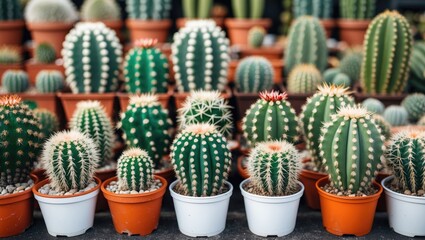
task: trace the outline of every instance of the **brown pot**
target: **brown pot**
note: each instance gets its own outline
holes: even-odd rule
[[[315,210],[320,210],[320,204],[319,195],[315,186],[316,182],[320,179],[324,177],[327,177],[329,175],[322,173],[313,171],[305,169],[300,170],[299,179],[301,181],[305,188],[304,193],[305,200],[308,207]],[[305,159],[304,158],[303,163],[310,161],[310,159]]]
[[[127,107],[128,106],[130,97],[133,94],[123,93],[118,93],[116,94],[117,96],[119,101],[120,107],[120,111],[126,111]],[[164,109],[168,109],[169,104],[170,94],[168,93],[164,93],[162,94],[156,94],[156,95],[158,98],[158,100],[161,104]]]
[[[326,34],[326,37],[329,38],[332,36],[332,32],[336,25],[336,21],[332,19],[320,19],[320,22],[324,29]]]
[[[281,84],[283,79],[282,74],[284,66],[282,59],[271,59],[269,60],[273,68],[274,72],[274,83],[278,85],[280,85]],[[240,61],[241,60],[234,60],[230,61],[228,69],[228,82],[231,83],[235,82],[235,76],[237,67]]]
[[[8,70],[23,70],[24,68],[22,64],[0,64],[0,81],[1,81],[3,74]]]
[[[255,48],[247,46],[241,46],[240,49],[240,57],[241,59],[246,57],[253,56],[261,56],[266,58],[269,60],[278,60],[282,62],[284,50],[282,46],[276,45],[274,46],[265,46],[257,48]]]
[[[23,99],[21,100],[27,100],[36,102],[38,108],[41,108],[46,109],[53,113],[54,113],[58,116],[59,111],[58,108],[58,101],[57,97],[55,93],[19,93],[21,94],[17,94]]]
[[[161,20],[144,20],[126,19],[126,25],[130,32],[130,38],[133,43],[142,38],[153,38],[158,40],[158,42],[162,43],[167,41],[169,30],[172,24],[171,20],[167,19]]]
[[[4,45],[15,46],[19,46],[19,48],[22,44],[23,36],[23,32],[25,24],[24,20],[15,20],[11,21],[0,21],[0,46]]]
[[[108,203],[102,192],[99,192],[97,199],[96,208],[96,212],[99,212],[106,211],[110,208],[108,208]],[[110,169],[112,170],[101,171],[97,171],[95,172],[95,176],[101,180],[101,182],[103,182],[107,180],[116,176],[116,169]]]
[[[176,21],[176,25],[178,29],[183,28],[185,26],[187,21],[194,20],[199,20],[197,19],[182,18],[178,18]],[[218,26],[222,28],[224,27],[224,18],[213,18],[210,20],[213,20],[216,24]]]
[[[339,31],[340,41],[346,42],[348,45],[352,46],[363,45],[364,38],[368,27],[370,22],[370,20],[357,20],[343,19],[339,19],[337,22],[338,28],[339,26]]]
[[[245,19],[227,18],[225,21],[225,26],[227,27],[230,40],[231,44],[234,45],[246,46],[248,41],[248,33],[251,28],[255,26],[259,26],[264,28],[267,30],[272,24],[272,23],[271,19]]]
[[[237,167],[239,175],[244,179],[246,179],[250,177],[250,175],[247,168],[243,166],[243,160],[248,157],[248,156],[244,154],[244,155],[239,156],[237,159]]]
[[[64,65],[55,63],[49,64],[37,63],[34,58],[30,60],[28,60],[25,64],[25,68],[27,72],[29,79],[30,84],[34,86],[36,82],[36,78],[39,72],[43,70],[56,70],[61,72],[64,77],[65,72]]]

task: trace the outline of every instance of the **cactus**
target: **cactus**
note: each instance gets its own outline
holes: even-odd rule
[[[172,150],[171,157],[173,166],[180,184],[180,188],[185,195],[192,196],[211,196],[219,194],[224,184],[228,177],[231,165],[231,154],[228,148],[225,137],[217,131],[214,125],[208,124],[195,124],[188,126],[177,136],[172,145]]]
[[[410,76],[408,83],[411,88],[416,92],[420,92],[425,93],[425,42],[423,41],[419,41],[421,42],[416,42],[413,46],[412,55],[411,57]]]
[[[29,81],[28,76],[25,71],[19,70],[8,70],[3,74],[2,79],[2,85],[6,92],[11,93],[20,93],[24,92],[28,89],[29,85]]]
[[[241,60],[237,67],[235,75],[235,79],[237,88],[239,92],[246,93],[257,93],[264,90],[268,90],[272,88],[274,76],[274,71],[273,67],[269,61],[263,57],[254,56],[250,57],[247,57]]]
[[[26,5],[24,14],[26,22],[35,23],[59,22],[72,23],[78,21],[78,12],[74,4],[69,0],[60,0],[62,1],[54,0],[32,0]]]
[[[178,109],[179,116],[178,121],[180,125],[180,129],[184,129],[186,126],[195,124],[200,123],[206,123],[210,124],[215,125],[218,131],[222,134],[227,137],[231,136],[233,123],[232,118],[231,107],[223,97],[221,97],[219,91],[204,91],[195,91],[191,93],[184,103],[182,108]]]
[[[382,166],[381,161],[384,160],[383,154],[385,149],[384,142],[385,138],[381,135],[381,130],[375,123],[375,121],[367,110],[358,106],[357,107],[347,106],[340,109],[337,114],[334,114],[331,121],[326,122],[322,130],[322,135],[319,146],[321,155],[325,169],[329,174],[332,186],[342,191],[348,191],[348,193],[368,193],[372,187],[372,183],[377,172]]]
[[[168,62],[166,56],[161,51],[154,47],[157,41],[152,39],[145,39],[136,42],[136,47],[130,50],[130,51],[125,58],[124,64],[125,86],[128,93],[166,93],[169,79],[168,68]]]
[[[205,19],[210,18],[212,5],[213,5],[213,1],[211,0],[184,0],[182,1],[183,13],[185,17],[185,18],[194,19],[194,18]]]
[[[332,84],[334,79],[337,74],[341,73],[341,70],[338,68],[330,68],[325,71],[324,70],[323,77],[324,79],[327,84]]]
[[[17,64],[21,62],[22,60],[22,58],[18,51],[16,49],[5,46],[0,46],[0,65],[15,64]]]
[[[264,10],[265,5],[265,1],[263,0],[248,0],[248,4],[246,0],[231,0],[232,2],[232,7],[234,16],[239,19],[258,19],[262,18]]]
[[[225,37],[225,33],[211,20],[196,20],[187,22],[185,27],[181,28],[174,36],[174,40],[172,44],[172,59],[174,66],[175,78],[179,92],[188,92],[201,89],[208,90],[217,90],[222,91],[225,87],[227,83],[227,72],[230,59],[229,52],[229,40]]]
[[[349,94],[348,89],[340,86],[330,85],[325,84],[319,87],[317,93],[310,97],[302,108],[300,116],[300,121],[299,123],[302,130],[307,149],[308,149],[314,166],[313,170],[323,172],[322,157],[319,155],[320,151],[319,146],[321,134],[321,130],[323,126],[323,123],[330,121],[332,115],[336,113],[341,107],[354,105],[354,100]]]
[[[349,87],[351,86],[351,82],[350,77],[346,75],[347,74],[340,72],[342,73],[338,73],[332,81],[333,84],[337,86]]]
[[[172,5],[170,0],[126,0],[126,10],[130,19],[153,20],[157,20],[168,19],[170,14],[170,10]]]
[[[63,87],[64,78],[61,72],[56,70],[42,70],[37,74],[36,79],[36,88],[38,92],[43,93],[52,93],[60,91]]]
[[[248,32],[248,46],[252,47],[253,48],[259,48],[262,46],[264,38],[267,33],[265,29],[263,27],[253,26]]]
[[[414,93],[416,94],[411,94],[406,97],[402,102],[401,105],[405,108],[408,113],[409,118],[412,122],[416,122],[419,119],[424,115],[425,115],[425,95],[421,93]]]
[[[292,144],[285,141],[271,141],[269,142],[262,142],[257,144],[250,154],[248,162],[248,169],[252,183],[263,195],[270,196],[279,196],[291,194],[299,188],[297,181],[298,177],[298,173],[300,169],[301,157],[296,148]]]
[[[288,77],[287,84],[287,89],[289,93],[296,93],[311,94],[315,92],[317,88],[323,81],[321,74],[315,66],[310,64],[300,64],[295,67],[290,73]]]
[[[85,21],[99,21],[103,20],[110,21],[116,21],[121,19],[121,10],[119,6],[115,0],[85,0],[81,7],[81,19]]]
[[[245,117],[243,119],[243,124],[242,129],[250,147],[254,147],[256,143],[260,142],[276,140],[284,140],[293,143],[297,142],[299,139],[299,129],[297,123],[297,117],[295,111],[287,100],[287,96],[286,93],[280,93],[272,91],[270,92],[264,92],[260,93],[260,99],[255,102],[246,113]]]
[[[333,10],[333,0],[296,0],[293,4],[293,9],[294,17],[297,18],[301,16],[309,15],[321,19],[330,19],[332,18]]]
[[[21,20],[22,18],[21,5],[19,1],[15,0],[2,0],[0,4],[0,21],[8,21]]]
[[[40,132],[40,136],[43,140],[48,138],[54,133],[59,130],[59,121],[56,115],[48,110],[44,109],[35,109],[34,112],[35,117],[37,117],[39,122],[41,126]]]
[[[82,101],[77,103],[76,109],[73,114],[69,124],[70,129],[81,132],[92,139],[99,150],[99,155],[101,162],[99,162],[99,166],[101,167],[107,164],[111,160],[113,155],[114,137],[114,130],[109,118],[106,113],[103,107],[99,101]]]
[[[399,189],[404,191],[408,190],[412,193],[416,193],[420,190],[425,190],[425,148],[425,133],[421,131],[411,130],[401,132],[394,136],[393,136],[385,154],[388,165],[393,171],[395,176],[395,181],[401,189]]]
[[[117,162],[117,166],[118,188],[124,191],[135,191],[148,190],[152,184],[154,180],[154,172],[153,163],[147,152],[139,148],[130,148],[122,153]]]
[[[315,65],[321,73],[324,71],[327,65],[328,51],[326,43],[326,36],[322,26],[318,19],[310,16],[303,16],[295,20],[290,29],[288,39],[288,43],[285,54],[285,70],[286,74],[290,73],[296,65],[303,63]]]
[[[40,125],[33,113],[26,105],[21,104],[21,100],[19,97],[6,95],[0,98],[0,153],[0,186],[5,187],[8,185],[26,182],[29,178],[30,171],[41,149]]]
[[[385,107],[383,103],[379,100],[374,98],[367,98],[362,102],[362,106],[370,112],[380,115],[381,115],[384,113]]]
[[[357,19],[355,20],[370,19],[374,17],[375,11],[376,0],[340,0],[340,16],[345,19]]]
[[[70,32],[66,37],[63,47],[62,53],[63,57],[66,76],[66,80],[70,87],[73,93],[99,93],[112,92],[116,90],[118,86],[118,78],[121,61],[122,48],[114,31],[108,28],[102,23],[97,22],[95,23],[78,23]]]
[[[39,44],[38,44],[35,50],[35,59],[38,63],[49,64],[54,63],[56,59],[56,52],[53,46],[48,43],[41,43]]]
[[[99,151],[91,138],[82,133],[74,130],[59,132],[52,136],[45,144],[42,156],[42,163],[50,180],[50,186],[58,192],[62,191],[66,192],[72,189],[80,190],[86,188],[92,180],[99,161]]]
[[[383,115],[384,119],[392,126],[404,126],[409,124],[408,117],[408,113],[404,107],[402,106],[390,105],[392,106],[387,107],[384,112]]]
[[[404,90],[409,74],[409,67],[412,44],[412,35],[410,31],[410,26],[406,19],[396,11],[387,11],[377,16],[370,24],[367,31],[364,42],[364,48],[361,75],[361,83],[364,91],[369,94],[395,94],[400,93]]]
[[[361,66],[363,57],[361,53],[355,52],[351,53],[349,53],[345,56],[342,59],[340,63],[339,67],[342,73],[346,74],[350,79],[352,83],[357,82],[360,78]]]
[[[381,133],[385,138],[385,140],[389,140],[389,137],[390,139],[392,133],[391,132],[391,125],[380,115],[375,113],[375,114],[372,115],[372,117],[375,121],[375,124],[381,129]]]
[[[143,95],[130,97],[130,102],[126,111],[121,114],[121,120],[118,124],[118,128],[123,129],[123,137],[128,147],[138,147],[148,152],[149,156],[151,156],[157,168],[158,168],[161,160],[169,151],[169,146],[171,142],[171,136],[169,131],[172,126],[171,120],[168,117],[167,111],[162,108],[155,95],[145,94],[141,94]]]

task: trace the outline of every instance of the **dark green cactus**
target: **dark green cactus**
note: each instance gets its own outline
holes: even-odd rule
[[[154,181],[154,169],[152,160],[149,156],[147,152],[139,148],[130,148],[122,153],[117,162],[117,166],[118,188],[124,191],[135,191],[148,190]]]
[[[293,13],[295,18],[299,18],[298,17],[307,15],[316,17],[320,19],[330,19],[332,18],[333,10],[333,0],[295,0],[293,3]]]
[[[0,65],[15,64],[17,64],[21,62],[22,60],[22,58],[18,51],[16,49],[5,46],[0,46]]]
[[[37,74],[36,79],[36,88],[38,92],[43,93],[53,93],[62,90],[64,83],[64,78],[61,72],[56,70],[42,70]]]
[[[383,103],[379,100],[374,98],[367,98],[362,102],[362,106],[368,110],[368,111],[376,114],[381,115],[384,113],[385,107]]]
[[[213,0],[184,0],[182,1],[183,13],[185,17],[185,18],[194,19],[194,18],[205,19],[210,18],[212,5],[213,5]]]
[[[420,92],[425,93],[425,43],[424,41],[415,42],[413,46],[412,54],[411,58],[410,75],[409,79],[408,84],[411,89],[416,92]]]
[[[262,18],[264,10],[265,5],[265,1],[263,0],[231,0],[232,2],[233,15],[237,18],[242,19],[257,19]]]
[[[29,85],[29,81],[28,76],[23,70],[8,70],[3,74],[2,79],[2,87],[9,93],[20,93],[24,92],[28,89]]]
[[[118,4],[115,0],[85,0],[81,8],[81,19],[85,21],[99,21],[103,20],[110,21],[116,21],[121,19],[121,10]]]
[[[376,4],[376,0],[340,0],[340,16],[345,19],[359,19],[357,20],[366,19],[370,19],[374,17],[375,13]]]
[[[387,107],[384,112],[383,115],[384,119],[392,126],[404,126],[409,124],[408,117],[408,113],[404,107],[402,106],[390,105],[392,106]]]
[[[56,59],[56,53],[54,47],[48,43],[41,43],[39,44],[38,44],[35,50],[35,59],[38,63],[49,64],[54,63]]]
[[[21,20],[22,18],[21,6],[20,1],[14,0],[2,0],[0,3],[0,21],[8,21]]]
[[[248,33],[248,46],[252,47],[253,48],[259,48],[262,46],[264,38],[267,33],[265,29],[263,27],[255,26],[251,28]]]
[[[257,56],[253,56],[251,57],[247,57],[241,60],[237,67],[235,74],[235,78],[236,86],[239,92],[244,93],[258,93],[258,92],[271,89],[273,84],[274,74],[273,66],[271,64],[266,58]]]
[[[310,94],[314,93],[317,89],[317,87],[323,83],[323,80],[321,74],[315,66],[310,64],[300,64],[295,67],[290,73],[288,77],[287,84],[287,89],[289,93],[297,93]]]
[[[339,67],[342,73],[346,74],[350,79],[352,83],[359,81],[360,77],[362,58],[363,58],[361,53],[353,52],[354,53],[349,53],[345,56],[342,59],[340,63]]]
[[[59,130],[59,121],[56,115],[48,110],[46,109],[38,109],[38,108],[34,110],[34,114],[38,119],[39,122],[41,126],[40,133],[42,139],[44,140],[48,138],[54,133]]]
[[[415,122],[419,119],[424,115],[425,115],[425,95],[421,93],[414,93],[416,94],[411,94],[409,95],[405,98],[404,99],[401,104],[406,110],[408,112],[409,118],[412,122]]]
[[[172,5],[170,0],[126,0],[126,10],[130,19],[153,20],[157,20],[168,19],[170,14],[170,10]]]

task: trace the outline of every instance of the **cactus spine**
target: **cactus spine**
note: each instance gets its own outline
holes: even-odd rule
[[[36,88],[38,92],[43,93],[52,93],[60,91],[63,87],[64,77],[63,79],[62,73],[56,70],[42,70],[37,74],[36,79]]]
[[[408,117],[408,113],[404,107],[403,106],[399,106],[393,105],[386,108],[383,114],[384,119],[390,124],[393,126],[402,126],[407,125],[409,124]]]
[[[333,8],[333,1],[331,0],[295,0],[297,1],[293,1],[293,9],[294,17],[297,18],[301,16],[303,16],[308,15],[316,17],[320,19],[328,19],[332,18]]]
[[[376,0],[340,0],[340,14],[342,18],[347,19],[370,19],[374,17],[375,11]]]
[[[246,93],[257,93],[264,90],[270,90],[273,84],[274,74],[273,66],[271,64],[266,58],[262,57],[252,56],[253,57],[248,57],[241,60],[237,67],[235,75],[236,86],[237,86],[239,92]]]
[[[59,121],[56,115],[48,110],[46,109],[38,109],[38,108],[34,110],[34,114],[36,118],[37,117],[39,122],[41,126],[40,131],[40,137],[44,140],[48,138],[54,133],[59,130]]]
[[[411,88],[416,92],[420,92],[425,93],[425,42],[423,41],[419,41],[421,42],[416,42],[413,46],[412,57],[411,55],[410,77],[408,83],[410,87]]]
[[[321,74],[315,66],[310,64],[300,64],[295,67],[290,73],[288,77],[287,84],[287,89],[289,93],[300,93],[309,94],[314,93],[319,85],[323,82]]]
[[[374,98],[367,98],[362,102],[362,106],[368,110],[370,112],[381,115],[384,113],[385,107],[383,103],[379,100]]]
[[[56,53],[54,48],[48,43],[42,43],[38,44],[35,50],[35,58],[38,63],[42,63],[47,64],[54,63],[56,59]]]
[[[20,1],[12,0],[2,0],[0,4],[0,21],[8,21],[21,20],[22,18],[21,6]]]
[[[248,4],[245,0],[232,0],[232,6],[233,12],[235,17],[241,19],[257,19],[262,18],[264,10],[265,5],[265,1],[263,0],[248,0]]]
[[[201,19],[205,19],[210,17],[211,13],[211,9],[213,4],[213,0],[183,0],[182,2],[183,8],[183,12],[185,17],[191,19],[197,18]]]
[[[425,113],[425,95],[421,93],[414,93],[416,94],[411,94],[404,99],[401,104],[406,110],[408,112],[409,118],[412,122],[415,122],[422,117]]]
[[[116,21],[121,19],[121,10],[119,6],[115,0],[85,0],[81,8],[81,19],[85,21],[98,21],[103,20],[112,21]]]
[[[131,191],[137,191],[146,190],[150,187],[154,180],[153,171],[154,173],[153,163],[147,152],[139,148],[131,148],[123,152],[117,162],[117,166],[118,188],[124,191],[130,190]]]
[[[5,90],[9,93],[20,93],[24,92],[28,89],[29,85],[29,81],[28,76],[25,71],[19,70],[8,70],[3,74],[2,79],[2,85]]]
[[[264,38],[267,33],[265,29],[262,27],[255,26],[251,28],[248,33],[248,46],[252,47],[253,48],[259,48],[262,46]]]
[[[136,19],[147,20],[151,19],[155,20],[168,19],[171,7],[171,0],[126,0],[126,10],[128,14],[130,19]]]

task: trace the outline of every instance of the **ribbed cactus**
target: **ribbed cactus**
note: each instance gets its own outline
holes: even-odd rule
[[[22,19],[22,12],[20,1],[14,0],[2,0],[0,3],[0,21],[9,21],[18,20]]]
[[[370,19],[374,17],[375,11],[376,0],[341,0],[339,1],[340,5],[340,16],[345,19]]]
[[[334,79],[336,75],[340,73],[342,71],[338,68],[330,68],[326,70],[323,73],[323,77],[326,83],[328,84],[332,84]]]
[[[175,76],[177,87],[180,92],[188,92],[201,89],[208,90],[223,90],[227,83],[227,72],[230,59],[229,52],[229,42],[221,28],[216,26],[213,20],[195,20],[187,22],[185,27],[181,28],[174,36],[174,40],[172,46],[172,59],[174,66]]]
[[[62,90],[64,83],[64,78],[61,72],[56,70],[42,70],[37,74],[36,79],[36,88],[38,92],[43,93],[53,93]]]
[[[27,181],[33,164],[36,160],[41,149],[40,124],[31,110],[30,111],[26,105],[21,104],[19,96],[4,96],[0,98],[0,153],[0,186],[4,187],[11,184],[22,183]]]
[[[382,167],[381,162],[384,159],[383,154],[385,149],[384,142],[385,138],[382,136],[380,128],[377,127],[374,120],[366,109],[359,107],[354,107],[348,106],[340,109],[337,114],[333,115],[331,121],[326,122],[322,130],[322,135],[319,146],[321,155],[325,169],[329,174],[332,186],[342,191],[346,191],[353,193],[361,192],[366,193],[372,188],[372,183],[377,172]]]
[[[389,140],[389,137],[390,139],[392,133],[391,132],[391,126],[381,115],[377,114],[373,114],[372,117],[375,121],[375,124],[381,129],[381,133],[385,138],[385,140]]]
[[[332,85],[333,84],[337,86],[350,87],[351,85],[351,81],[349,76],[344,73],[340,72],[342,73],[338,73],[332,81]]]
[[[122,47],[114,31],[108,28],[103,23],[97,22],[95,23],[78,23],[70,32],[66,37],[63,47],[62,53],[64,61],[66,80],[70,87],[73,93],[99,93],[112,92],[116,90],[118,86],[118,79],[120,66],[122,59]]]
[[[126,10],[130,19],[151,20],[149,19],[155,20],[168,19],[170,14],[170,10],[172,5],[170,0],[126,0]]]
[[[384,113],[385,107],[383,103],[379,100],[374,98],[367,98],[362,102],[362,106],[370,112],[381,115]]]
[[[310,16],[304,16],[298,18],[292,25],[289,32],[288,43],[285,53],[285,70],[286,74],[290,73],[296,65],[303,63],[316,65],[320,72],[324,71],[327,65],[328,51],[326,43],[326,36],[322,26],[318,19]]]
[[[148,94],[141,94],[143,95],[130,97],[130,102],[125,112],[121,113],[121,120],[118,124],[118,128],[123,129],[123,137],[128,147],[138,147],[148,152],[149,156],[153,159],[156,167],[158,167],[162,159],[169,151],[169,147],[171,143],[170,129],[172,125],[171,121],[168,117],[168,112],[162,108],[161,104],[158,101],[156,96]]]
[[[68,0],[60,0],[62,1],[54,0],[32,0],[26,5],[24,13],[26,21],[32,23],[61,22],[72,23],[78,21],[78,12],[75,6],[72,1]]]
[[[414,44],[411,58],[410,75],[408,83],[411,89],[416,92],[421,92],[425,93],[425,42],[423,41],[419,41]]]
[[[118,188],[124,191],[136,191],[145,190],[149,189],[152,184],[154,180],[154,168],[152,160],[149,156],[147,152],[139,148],[130,148],[122,153],[117,162],[117,166]]]
[[[217,131],[214,125],[206,124],[194,124],[186,127],[175,139],[172,145],[172,150],[171,157],[174,169],[176,173],[177,177],[180,182],[180,189],[188,196],[211,196],[219,194],[225,180],[227,180],[231,165],[231,153],[227,145],[225,137]]]
[[[391,105],[384,110],[383,116],[386,121],[393,126],[402,126],[407,125],[409,124],[408,117],[408,113],[404,107],[402,106]]]
[[[287,80],[287,91],[290,93],[297,93],[310,94],[316,92],[317,88],[323,81],[321,74],[317,68],[313,65],[309,64],[300,64],[295,67],[290,73]]]
[[[332,18],[333,8],[333,0],[296,0],[294,1],[293,2],[293,13],[295,18],[299,18],[298,17],[307,15],[316,17],[320,19],[330,19]]]
[[[48,43],[41,43],[36,46],[35,53],[34,52],[36,62],[46,64],[50,64],[55,62],[56,58],[56,53],[54,47]]]
[[[302,130],[307,149],[308,149],[313,163],[314,163],[314,170],[323,172],[322,157],[319,155],[320,151],[319,146],[320,142],[321,132],[324,123],[331,120],[331,116],[337,112],[341,107],[354,105],[354,99],[349,94],[348,89],[338,86],[325,84],[325,85],[319,87],[317,93],[308,99],[306,104],[302,108],[299,124]]]
[[[245,93],[258,93],[258,92],[271,89],[273,84],[274,74],[273,66],[271,64],[266,58],[257,56],[253,56],[251,57],[247,57],[241,60],[236,69],[235,78],[236,85],[238,92]]]
[[[25,71],[19,70],[8,70],[3,74],[2,79],[2,87],[9,93],[20,93],[24,92],[28,89],[29,85],[29,81],[28,76]]]
[[[301,157],[296,148],[292,144],[285,141],[271,141],[269,142],[262,142],[257,144],[250,154],[248,162],[248,169],[251,181],[255,188],[260,191],[263,195],[270,196],[279,196],[291,194],[298,189],[298,185],[297,181],[298,177],[298,173],[300,169]]]
[[[265,29],[263,27],[255,26],[248,31],[248,39],[247,41],[249,46],[253,48],[259,48],[262,46],[264,38],[267,33]]]
[[[18,51],[16,49],[5,46],[0,46],[0,65],[12,64],[16,64],[21,62],[22,60],[22,58]]]
[[[89,183],[93,180],[93,176],[97,167],[99,160],[99,151],[91,138],[82,133],[75,130],[58,132],[54,135],[45,143],[42,156],[42,163],[50,180],[51,187],[57,191],[64,191],[66,192],[72,189],[80,190],[86,188]]]
[[[213,0],[183,0],[182,3],[183,10],[183,14],[185,18],[194,19],[194,18],[205,19],[210,18],[212,6],[213,4]]]
[[[38,109],[38,108],[34,110],[34,114],[38,119],[39,122],[41,126],[40,132],[40,136],[43,140],[49,138],[51,135],[59,130],[59,121],[56,115],[48,110],[46,109]]]
[[[85,21],[98,21],[103,20],[112,21],[116,21],[121,19],[121,10],[119,6],[115,0],[85,0],[81,8],[81,19]]]
[[[353,53],[349,53],[345,56],[342,59],[340,63],[339,67],[342,73],[346,74],[350,79],[352,83],[359,81],[360,77],[362,58],[363,58],[362,53],[354,52]]]
[[[265,0],[247,0],[235,0],[231,0],[232,2],[233,15],[237,18],[240,19],[257,19],[262,18],[264,10],[265,4]]]
[[[401,132],[392,137],[391,142],[388,147],[385,154],[388,166],[393,170],[396,182],[402,191],[408,190],[413,193],[417,193],[418,190],[425,190],[425,133],[422,131],[409,130],[411,131],[407,131]]]
[[[287,96],[286,93],[280,93],[272,91],[270,92],[264,92],[260,93],[260,99],[255,102],[246,113],[245,117],[243,119],[243,124],[242,129],[246,138],[247,138],[249,146],[254,147],[256,143],[260,142],[276,140],[284,140],[293,143],[297,142],[299,139],[299,130],[297,122],[297,117],[295,111],[287,100]]]
[[[409,74],[409,68],[412,45],[412,35],[410,30],[410,26],[406,19],[396,11],[386,11],[376,17],[369,26],[365,37],[364,44],[363,61],[361,71],[361,83],[364,91],[369,94],[393,94],[400,93],[404,90]]]
[[[404,99],[401,104],[406,110],[408,112],[409,118],[412,122],[415,122],[419,119],[424,115],[425,115],[425,95],[421,93],[414,93],[416,94],[411,94],[409,95],[405,98]]]
[[[168,66],[168,62],[166,56],[158,49],[154,47],[157,41],[152,39],[144,39],[136,42],[136,47],[133,47],[125,57],[124,66],[125,86],[128,93],[166,93],[169,79]]]
[[[231,136],[233,124],[232,118],[231,107],[226,100],[222,97],[218,91],[199,91],[195,91],[190,94],[184,103],[182,108],[178,109],[179,116],[178,120],[181,130],[190,125],[201,123],[206,123],[210,124],[215,125],[218,131],[222,134],[227,137]]]

